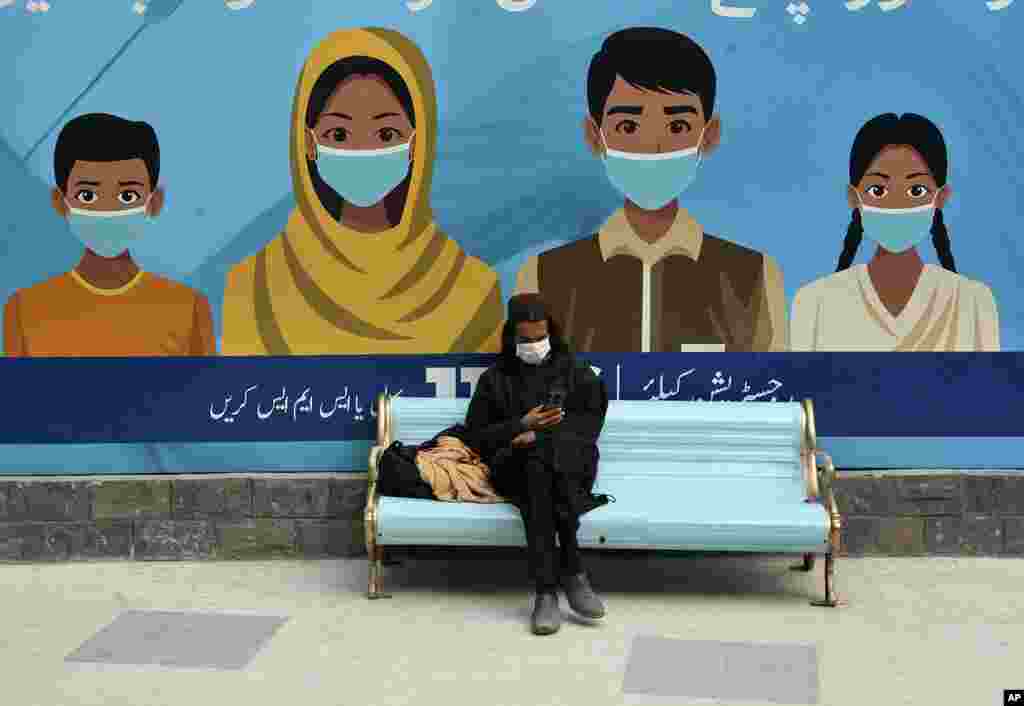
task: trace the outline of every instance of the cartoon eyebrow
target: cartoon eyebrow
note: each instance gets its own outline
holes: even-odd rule
[[[89,186],[99,186],[101,182],[95,181],[80,180],[76,184],[76,186],[80,186],[84,185]]]
[[[696,115],[697,111],[694,107],[687,105],[679,105],[675,106],[668,106],[663,109],[666,115],[688,114],[692,114]]]
[[[400,117],[398,113],[390,112],[386,112],[373,116],[373,120],[381,119],[387,117]]]
[[[890,176],[880,172],[872,172],[865,175],[868,176],[878,176],[888,180],[890,179]]]
[[[920,177],[927,177],[930,175],[926,173],[913,173],[908,175],[907,174],[906,179],[910,179]]]
[[[144,186],[143,182],[135,181],[118,181],[119,186]]]
[[[349,120],[352,120],[352,117],[346,114],[342,113],[331,112],[329,113],[324,113],[322,117],[333,116]]]
[[[637,106],[621,105],[619,106],[615,106],[607,111],[606,115],[610,116],[615,114],[619,114],[642,115],[643,111],[643,106]]]

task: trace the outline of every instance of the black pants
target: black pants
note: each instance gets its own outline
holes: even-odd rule
[[[557,471],[536,456],[529,456],[521,470],[522,496],[520,508],[527,540],[530,571],[538,592],[549,592],[557,589],[560,577],[578,574],[583,571],[577,540],[579,521],[572,511],[557,512],[555,507],[569,508],[569,501],[561,484],[556,482]],[[556,548],[556,534],[559,543]]]

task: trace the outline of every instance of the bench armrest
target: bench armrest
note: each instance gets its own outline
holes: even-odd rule
[[[802,454],[804,458],[806,488],[808,500],[819,499],[828,507],[832,500],[832,490],[836,475],[834,464],[830,456],[817,445],[816,428],[813,404],[810,399],[802,400],[804,436],[802,447]],[[820,457],[824,462],[824,467],[819,467],[817,462]]]
[[[805,496],[808,502],[818,501],[820,494],[818,471],[816,464],[816,432],[813,405],[811,399],[804,399],[801,404],[803,413],[801,421],[802,429],[801,452],[801,465],[804,473],[805,491]]]
[[[375,541],[377,529],[377,510],[379,495],[377,489],[378,474],[380,457],[386,447],[380,446],[373,446],[369,454],[367,476],[368,481],[366,505],[364,511],[364,527],[365,539],[368,556],[372,559],[375,554]]]
[[[375,555],[376,547],[378,492],[379,462],[380,456],[391,443],[393,430],[392,423],[391,396],[385,393],[378,395],[376,404],[377,416],[377,436],[376,443],[371,449],[368,460],[367,478],[368,482],[366,506],[364,512],[364,529],[368,555],[372,560]]]
[[[831,498],[833,494],[833,485],[836,478],[836,472],[833,461],[829,454],[822,450],[817,448],[812,451],[815,460],[820,457],[824,462],[820,467],[816,464],[816,476],[819,488],[820,496],[824,498]]]
[[[802,445],[802,453],[805,463],[808,501],[820,502],[828,513],[830,521],[829,541],[833,552],[840,552],[842,520],[834,497],[833,488],[837,475],[832,457],[817,446],[816,428],[812,401],[806,398],[802,403],[804,414],[804,441]],[[819,457],[824,461],[823,466],[819,467],[817,461]]]
[[[376,417],[377,421],[376,438],[376,445],[387,448],[392,442],[393,429],[392,418],[391,395],[382,392],[378,397],[376,403]]]
[[[370,452],[368,462],[368,469],[367,473],[369,489],[371,493],[376,487],[379,474],[379,460],[386,447],[382,446],[373,446]]]

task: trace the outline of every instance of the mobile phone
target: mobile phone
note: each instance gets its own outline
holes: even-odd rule
[[[562,408],[564,402],[565,394],[557,390],[549,393],[545,406],[546,410]]]

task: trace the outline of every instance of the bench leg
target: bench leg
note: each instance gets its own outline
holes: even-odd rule
[[[391,595],[383,591],[383,561],[384,551],[382,547],[374,547],[371,555],[368,556],[369,568],[368,592],[367,597],[370,599],[391,598]]]
[[[811,605],[818,607],[841,607],[847,604],[840,600],[835,592],[834,579],[834,556],[832,551],[825,554],[825,568],[824,572],[825,584],[825,596],[824,600],[818,601],[812,601]]]
[[[794,571],[799,571],[808,572],[814,569],[816,559],[814,554],[809,553],[802,555],[802,563],[800,564],[791,566],[790,569]]]

